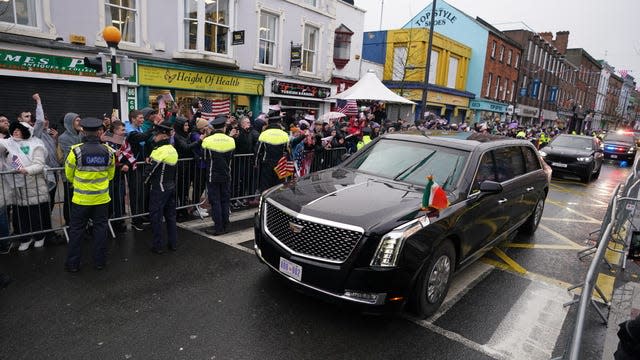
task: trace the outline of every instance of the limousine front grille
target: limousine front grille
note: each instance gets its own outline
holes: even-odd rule
[[[306,217],[290,211],[285,211],[272,203],[266,202],[265,210],[267,233],[277,242],[291,252],[297,255],[334,263],[342,263],[347,259],[362,237],[363,231],[359,231],[348,225],[344,225],[355,229],[347,229],[338,225],[334,226],[320,223],[321,219],[317,221],[310,221]]]

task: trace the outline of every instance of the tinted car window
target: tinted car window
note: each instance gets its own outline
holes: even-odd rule
[[[505,147],[494,150],[494,154],[496,165],[496,174],[498,182],[503,182],[525,173],[525,164],[520,147],[512,146],[510,147]]]
[[[398,180],[424,186],[426,176],[433,175],[436,182],[442,185],[445,190],[451,190],[458,180],[462,172],[468,156],[467,152],[414,142],[382,139],[363,153],[358,153],[357,157],[345,167],[362,171],[386,178]]]
[[[589,150],[593,150],[593,143],[592,139],[588,138],[579,137],[571,136],[558,136],[549,144],[553,146],[558,146],[579,149]]]
[[[496,181],[495,168],[495,163],[493,157],[493,152],[490,151],[483,154],[479,164],[477,174],[476,172],[476,177],[473,182],[472,192],[478,191],[480,184],[484,181]]]
[[[624,142],[632,144],[634,143],[634,138],[633,134],[629,133],[625,133],[609,132],[611,133],[607,133],[604,139],[605,143],[607,141],[615,141]]]
[[[526,167],[526,171],[529,172],[535,171],[540,169],[541,167],[540,163],[538,159],[538,155],[534,152],[534,150],[528,147],[522,147],[522,151],[523,151],[525,157]]]

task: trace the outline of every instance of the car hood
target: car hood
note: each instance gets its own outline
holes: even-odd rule
[[[400,183],[366,174],[340,168],[334,168],[312,174],[289,184],[276,189],[267,195],[268,198],[298,213],[333,221],[361,227],[367,232],[380,230],[385,231],[389,229],[377,229],[378,225],[382,224],[386,227],[393,224],[397,225],[415,218],[420,209],[423,189],[409,184]]]
[[[581,149],[568,147],[547,145],[549,146],[544,147],[542,151],[546,152],[547,154],[556,155],[560,155],[569,157],[572,156],[574,157],[587,156],[594,152],[593,150]]]

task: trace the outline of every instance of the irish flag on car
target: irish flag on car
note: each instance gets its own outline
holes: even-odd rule
[[[435,182],[432,175],[427,176],[427,183],[423,194],[421,210],[426,210],[430,208],[438,210],[446,208],[449,204],[448,199],[446,193],[442,188],[442,187]]]

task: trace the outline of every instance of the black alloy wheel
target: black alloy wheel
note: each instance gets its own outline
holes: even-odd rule
[[[529,235],[534,234],[539,224],[544,210],[545,199],[544,195],[537,201],[532,213],[526,221],[521,227],[521,229],[524,233]]]
[[[455,267],[455,250],[451,241],[445,240],[432,254],[425,264],[417,280],[413,300],[412,298],[413,309],[416,315],[421,318],[425,318],[435,313],[441,305],[447,295],[451,280]]]

